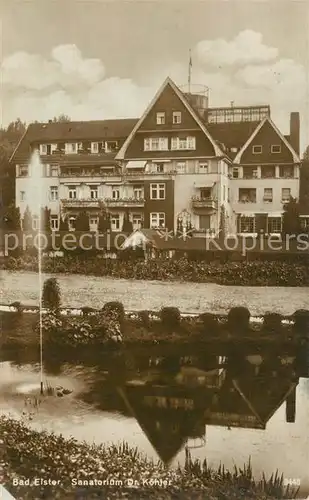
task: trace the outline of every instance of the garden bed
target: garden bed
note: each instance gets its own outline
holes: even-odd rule
[[[1,482],[14,496],[18,500],[27,500],[52,499],[71,500],[75,498],[138,499],[155,499],[166,500],[174,498],[215,500],[228,499],[250,499],[263,500],[296,498],[297,491],[288,491],[283,485],[283,479],[277,472],[267,481],[264,476],[259,482],[254,480],[250,463],[242,469],[236,468],[231,473],[222,467],[215,471],[209,468],[207,463],[193,462],[188,452],[184,468],[168,469],[160,463],[156,464],[140,455],[137,450],[132,449],[126,444],[108,447],[91,445],[44,432],[38,432],[30,429],[24,423],[0,415],[0,472]],[[47,483],[54,481],[56,485],[41,484],[44,479]],[[33,485],[21,484],[27,480]],[[33,484],[36,479],[40,485]]]

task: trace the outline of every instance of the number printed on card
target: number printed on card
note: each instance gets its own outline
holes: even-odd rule
[[[284,478],[284,486],[300,486],[301,482],[300,478]]]

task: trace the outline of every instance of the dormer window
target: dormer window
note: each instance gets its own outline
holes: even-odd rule
[[[281,145],[271,145],[271,153],[281,153]]]
[[[174,111],[173,114],[173,124],[180,124],[182,120],[181,112],[179,111]]]
[[[99,152],[99,143],[97,142],[92,142],[91,145],[91,153],[96,154],[100,153]]]
[[[106,141],[105,144],[104,148],[106,153],[114,152],[117,151],[118,147],[118,142],[116,141]]]
[[[65,153],[68,154],[77,154],[78,150],[78,144],[76,143],[66,143],[65,146]]]
[[[261,154],[263,149],[262,146],[263,145],[254,145],[252,148],[252,153],[255,154]]]
[[[164,125],[165,123],[165,112],[158,112],[156,115],[156,121],[157,125]]]
[[[40,144],[39,149],[40,155],[50,155],[57,149],[57,145],[55,144]]]

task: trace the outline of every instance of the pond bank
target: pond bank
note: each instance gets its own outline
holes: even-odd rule
[[[193,462],[188,453],[184,468],[168,469],[160,463],[155,463],[143,457],[135,450],[125,444],[109,447],[90,445],[56,435],[32,430],[22,422],[0,415],[1,453],[0,472],[3,477],[2,484],[19,500],[60,499],[67,500],[75,498],[77,492],[87,494],[87,498],[97,498],[96,494],[105,494],[107,499],[153,499],[168,500],[174,498],[216,500],[224,498],[266,500],[296,498],[296,492],[287,491],[283,483],[283,478],[276,473],[270,480],[253,481],[251,463],[240,469],[236,469],[230,472],[221,467],[216,471],[210,469],[206,463]]]

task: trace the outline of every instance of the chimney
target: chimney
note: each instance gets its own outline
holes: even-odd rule
[[[291,112],[290,117],[290,143],[298,155],[300,151],[300,117],[299,112]]]

